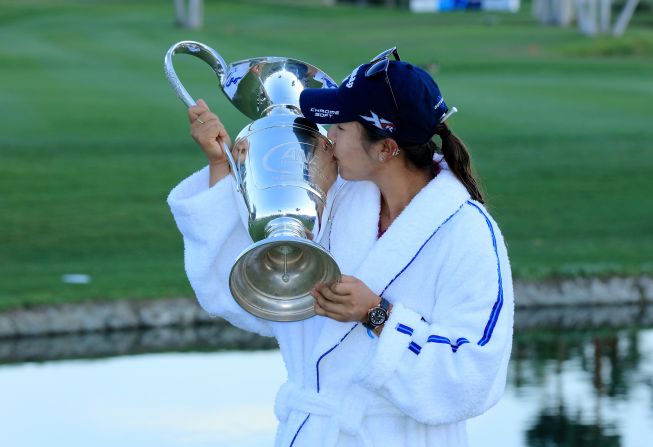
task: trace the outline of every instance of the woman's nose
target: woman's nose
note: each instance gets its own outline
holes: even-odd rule
[[[335,142],[335,133],[336,135],[335,128],[337,126],[333,125],[328,129],[327,133],[327,137],[333,142]]]

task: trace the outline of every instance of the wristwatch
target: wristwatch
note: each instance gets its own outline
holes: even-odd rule
[[[368,316],[367,321],[362,324],[367,328],[373,330],[378,327],[383,325],[387,320],[389,315],[389,311],[390,303],[385,298],[381,297],[381,300],[379,304],[368,311]]]

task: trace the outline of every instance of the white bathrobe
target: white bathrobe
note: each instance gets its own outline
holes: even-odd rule
[[[265,321],[248,314],[233,300],[228,287],[228,274],[236,257],[252,242],[237,212],[233,181],[230,176],[208,189],[208,167],[190,176],[174,188],[167,199],[184,240],[186,272],[199,301],[208,313],[221,316],[239,328],[277,338],[289,377],[276,396],[275,410],[279,423],[275,446],[368,446],[455,447],[467,445],[465,420],[481,414],[497,402],[504,390],[512,340],[513,294],[510,265],[501,231],[482,205],[472,200],[464,187],[441,160],[442,171],[414,198],[381,238],[377,239],[381,192],[372,182],[346,182],[339,178],[329,192],[325,214],[331,217],[318,233],[317,240],[330,250],[343,273],[359,278],[373,291],[395,305],[379,339],[368,332],[359,322],[344,323],[318,316],[300,322],[282,323]]]

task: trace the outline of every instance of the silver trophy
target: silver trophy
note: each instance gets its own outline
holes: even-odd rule
[[[337,85],[324,73],[314,66],[298,60],[280,57],[261,57],[234,62],[228,65],[215,50],[199,42],[183,41],[173,45],[165,55],[164,68],[169,82],[181,100],[189,107],[196,103],[182,85],[174,70],[172,61],[174,54],[183,53],[195,56],[209,64],[218,77],[222,91],[237,109],[255,121],[245,127],[234,140],[233,152],[224,146],[238,193],[240,214],[254,243],[239,255],[230,272],[229,284],[233,297],[247,311],[259,317],[276,321],[298,321],[314,315],[314,302],[308,291],[318,282],[332,283],[340,280],[340,270],[331,255],[312,239],[320,225],[326,199],[326,192],[336,179],[337,167],[330,142],[323,128],[303,118],[299,105],[299,95],[304,88],[333,88]]]

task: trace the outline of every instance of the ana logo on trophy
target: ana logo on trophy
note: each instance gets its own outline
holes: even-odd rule
[[[294,143],[290,142],[268,149],[262,157],[262,162],[266,175],[262,176],[258,176],[254,173],[259,186],[268,186],[280,181],[303,181],[303,173],[306,163],[306,157],[304,151]]]

